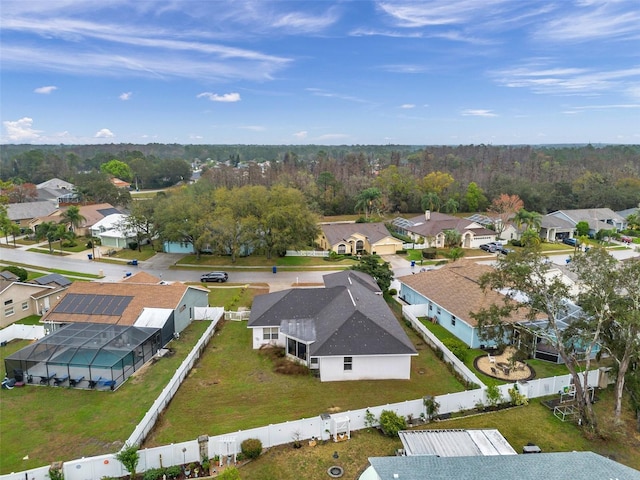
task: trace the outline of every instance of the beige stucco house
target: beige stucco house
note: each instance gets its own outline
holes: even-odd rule
[[[362,253],[384,255],[396,253],[403,248],[403,242],[391,235],[384,224],[380,222],[376,223],[353,223],[340,222],[336,223],[320,224],[321,232],[316,241],[319,247],[324,250],[333,251],[339,254],[352,254],[354,255]]]

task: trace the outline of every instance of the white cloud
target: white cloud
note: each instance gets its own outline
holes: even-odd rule
[[[241,100],[240,94],[235,92],[231,93],[228,93],[220,95],[215,93],[208,92],[204,92],[197,95],[197,98],[207,98],[212,101],[216,102],[220,102],[227,103],[237,102]]]
[[[480,109],[466,109],[468,110],[463,110],[461,114],[464,116],[470,116],[491,117],[496,117],[497,115],[490,110]]]
[[[294,132],[293,136],[299,139],[303,139],[307,138],[308,134],[308,132],[306,131],[300,131],[295,133]]]
[[[119,99],[125,101],[130,100],[132,96],[132,92],[122,92],[124,93],[120,94]]]
[[[402,104],[400,107],[400,108],[405,109],[412,109],[416,107],[416,105],[414,104]]]
[[[247,130],[259,132],[264,131],[266,130],[264,126],[254,125],[248,125],[246,126],[241,126],[240,128]]]
[[[115,136],[109,129],[105,128],[104,128],[100,130],[93,136],[96,138],[112,138]]]
[[[32,128],[33,123],[33,119],[28,117],[24,117],[15,121],[2,121],[6,132],[6,138],[8,141],[17,143],[31,141],[39,138],[41,132]]]
[[[39,87],[35,89],[34,88],[34,93],[43,94],[49,94],[58,89],[58,87],[54,86],[42,86],[44,87]]]

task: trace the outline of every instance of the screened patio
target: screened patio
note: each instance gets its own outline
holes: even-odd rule
[[[120,386],[126,379],[154,356],[161,347],[161,329],[155,328],[89,323],[77,323],[66,325],[49,335],[5,358],[5,367],[7,376],[28,384],[62,386],[69,386],[79,388],[103,388],[112,390]]]

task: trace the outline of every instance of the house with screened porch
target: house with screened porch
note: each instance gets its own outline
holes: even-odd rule
[[[411,357],[417,355],[415,348],[382,297],[382,292],[373,278],[361,272],[348,270],[323,276],[325,288],[290,289],[255,297],[248,324],[252,332],[252,345],[255,350],[269,345],[284,348],[288,358],[305,365],[317,373],[321,381],[369,380],[378,379],[410,379]]]

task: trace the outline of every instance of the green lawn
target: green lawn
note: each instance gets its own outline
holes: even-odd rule
[[[42,387],[34,385],[8,390],[0,390],[0,436],[2,447],[0,458],[0,474],[47,465],[54,461],[65,460],[113,452],[119,449],[160,393],[179,365],[208,326],[210,322],[194,322],[177,340],[169,344],[176,354],[161,359],[148,369],[143,369],[116,391],[92,391],[69,388]],[[0,348],[2,364],[4,369],[4,357],[29,344],[29,341],[19,341]],[[29,460],[22,460],[28,454]]]
[[[57,273],[68,277],[72,280],[80,278],[93,279],[97,279],[102,278],[98,275],[85,273],[81,273],[77,272],[59,269],[47,268],[47,272],[50,273]],[[41,270],[41,266],[25,264],[14,262],[9,262],[5,261],[2,263],[0,263],[0,268],[4,265],[10,265],[17,266],[23,268],[27,270],[29,275],[27,280],[32,280],[33,278],[37,278],[45,275],[48,273],[36,272],[30,270],[36,268]]]
[[[232,287],[227,286],[223,287],[214,287],[208,286],[210,291],[209,296],[209,305],[216,306],[224,306],[225,310],[237,310],[241,307],[250,308],[252,304],[254,296],[257,295],[269,293],[269,289],[268,285],[261,286],[259,285],[252,285],[248,287],[244,286]]]
[[[295,376],[274,373],[272,360],[267,356],[251,349],[251,333],[244,322],[225,322],[220,334],[215,336],[199,363],[183,384],[167,410],[162,414],[155,429],[145,443],[147,447],[196,438],[202,434],[214,435],[307,417],[312,417],[325,412],[343,411],[419,398],[428,394],[435,395],[463,390],[462,386],[424,343],[414,333],[410,334],[419,352],[419,356],[412,359],[411,380],[391,380],[323,383],[308,374]],[[196,422],[185,422],[183,418],[198,418]]]

